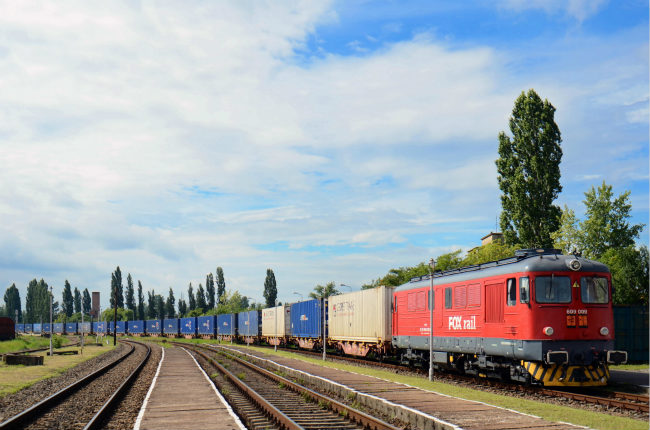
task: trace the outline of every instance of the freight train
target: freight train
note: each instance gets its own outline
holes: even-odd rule
[[[413,279],[408,283],[395,288],[385,286],[264,309],[231,314],[175,319],[117,322],[117,334],[177,337],[202,337],[230,341],[276,345],[292,345],[306,349],[323,349],[323,337],[327,348],[334,348],[343,354],[391,359],[415,366],[429,366],[431,338],[433,367],[439,370],[450,370],[481,377],[491,377],[550,386],[582,386],[605,385],[609,377],[608,364],[626,363],[627,352],[614,350],[611,276],[606,265],[574,255],[562,255],[558,250],[537,249],[517,251],[513,257],[493,262],[441,272]],[[98,333],[113,332],[113,324],[93,323],[92,331]],[[79,325],[66,327],[67,334],[78,333]]]

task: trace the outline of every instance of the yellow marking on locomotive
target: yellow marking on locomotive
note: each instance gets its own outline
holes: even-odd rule
[[[601,386],[606,385],[610,376],[608,367],[606,365],[598,366],[591,365],[587,366],[567,366],[566,369],[561,365],[551,364],[550,366],[540,362],[534,362],[522,361],[524,367],[533,378],[545,386]]]

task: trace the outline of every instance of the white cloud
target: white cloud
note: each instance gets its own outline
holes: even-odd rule
[[[502,7],[519,11],[530,9],[539,9],[548,14],[553,14],[562,12],[580,22],[584,21],[591,16],[595,15],[609,0],[503,0],[501,3]]]

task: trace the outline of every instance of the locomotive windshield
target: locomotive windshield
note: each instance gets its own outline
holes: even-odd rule
[[[609,298],[608,295],[608,283],[607,278],[601,277],[581,277],[581,298],[583,303],[598,304],[603,304],[608,303]]]
[[[569,277],[565,276],[555,276],[539,276],[535,278],[535,298],[538,303],[570,303],[572,298],[571,293],[571,282]]]

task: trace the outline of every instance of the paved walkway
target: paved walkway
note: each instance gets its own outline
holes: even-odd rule
[[[163,348],[163,356],[160,365],[136,423],[134,430],[155,429],[246,429],[227,404],[195,360],[185,349],[175,348]]]

